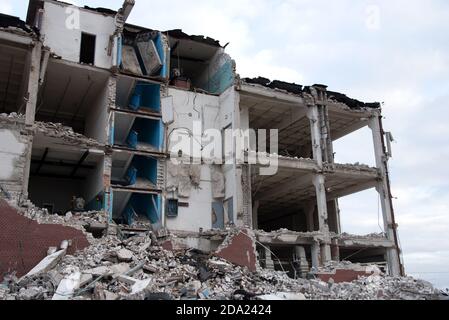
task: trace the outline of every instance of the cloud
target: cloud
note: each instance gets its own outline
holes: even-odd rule
[[[11,14],[13,13],[13,9],[12,2],[11,0],[0,0],[0,12],[6,14]]]

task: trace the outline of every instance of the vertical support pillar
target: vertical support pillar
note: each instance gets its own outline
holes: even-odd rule
[[[31,167],[32,151],[33,142],[34,138],[33,136],[30,132],[27,145],[27,156],[23,173],[22,186],[22,197],[18,202],[26,201],[28,198],[28,193]]]
[[[325,243],[321,245],[321,260],[323,264],[328,262],[331,261],[332,257],[331,252],[331,248],[329,244],[327,243]]]
[[[299,267],[300,277],[302,278],[306,278],[307,274],[309,271],[309,264],[307,260],[305,248],[301,246],[296,246],[295,248],[296,262],[298,263]]]
[[[323,155],[321,145],[321,132],[320,127],[319,114],[317,105],[309,105],[308,116],[310,122],[311,132],[311,136],[313,156],[314,159],[317,163],[321,170],[323,167]]]
[[[36,42],[32,50],[30,58],[30,65],[28,81],[27,92],[28,99],[26,105],[26,118],[25,122],[27,126],[33,126],[35,119],[37,101],[39,86],[40,72],[40,68],[42,49],[42,45],[40,42]]]
[[[371,117],[369,127],[371,128],[373,137],[376,161],[376,165],[381,174],[381,180],[376,187],[380,197],[384,223],[384,227],[387,238],[395,244],[395,247],[387,249],[387,259],[390,275],[395,276],[403,275],[403,271],[401,265],[399,251],[399,246],[396,229],[397,227],[394,221],[394,217],[392,201],[390,191],[388,172],[388,158],[386,154],[380,113],[379,113]]]
[[[332,261],[340,261],[340,249],[338,244],[338,240],[337,239],[333,239],[331,245],[331,253]]]
[[[314,175],[313,182],[316,191],[319,231],[323,233],[324,237],[330,239],[328,222],[328,218],[326,194],[325,183],[323,154],[321,125],[318,107],[315,103],[314,105],[309,105],[308,115],[310,122],[313,153],[314,158],[321,172]],[[325,263],[331,260],[330,247],[329,243],[322,243],[321,254],[322,262]]]
[[[321,263],[320,264],[321,259],[320,246],[319,241],[315,240],[312,245],[311,248],[312,266],[312,267],[316,269],[320,267]]]
[[[107,217],[107,222],[112,222],[113,214],[113,191],[111,187],[112,165],[112,152],[106,154],[104,159],[103,178],[104,190],[105,194],[104,199],[104,210]]]
[[[42,46],[41,42],[35,42],[34,46],[31,52],[30,57],[28,80],[27,87],[27,95],[25,117],[25,123],[27,127],[34,126],[37,103],[39,88],[40,70],[41,64]],[[28,188],[30,176],[31,161],[32,155],[33,137],[31,136],[29,140],[28,147],[27,157],[24,172],[22,188],[23,200],[28,199]]]
[[[265,249],[265,268],[269,270],[275,270],[275,268],[274,263],[272,259],[271,252],[268,247],[266,248]]]

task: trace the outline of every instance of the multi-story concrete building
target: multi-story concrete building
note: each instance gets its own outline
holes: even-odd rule
[[[329,90],[323,85],[304,86],[261,78],[241,79],[236,72],[236,64],[218,41],[201,36],[190,36],[179,30],[159,31],[128,24],[127,19],[134,5],[134,0],[126,0],[118,11],[101,8],[79,8],[54,0],[30,0],[26,23],[10,16],[0,15],[0,112],[4,113],[0,120],[0,184],[3,193],[19,203],[27,200],[54,213],[64,214],[73,209],[73,197],[85,199],[81,209],[101,211],[126,232],[167,229],[187,245],[209,249],[217,247],[229,226],[252,228],[258,241],[261,260],[266,267],[276,266],[278,257],[288,264],[297,258],[304,265],[317,267],[328,261],[346,259],[354,262],[371,263],[387,262],[390,274],[398,275],[403,273],[388,172],[389,138],[382,129],[381,104],[361,102]],[[342,234],[338,198],[373,188],[379,193],[385,233],[377,237],[350,236]],[[214,140],[201,133],[213,128],[226,135],[227,130],[274,129],[279,131],[258,139],[258,143],[278,140],[278,151],[267,155],[253,143],[243,146],[244,160],[221,163],[215,159],[233,158],[239,151],[240,141],[231,143],[231,154],[216,152],[211,156],[206,154],[207,144]],[[334,141],[365,127],[372,129],[376,167],[334,163]],[[277,170],[272,175],[261,175],[262,162],[250,162],[251,154],[276,160]],[[177,147],[183,137],[188,141],[191,153]],[[12,113],[24,114],[24,117],[7,115]],[[200,158],[190,162],[199,152]]]

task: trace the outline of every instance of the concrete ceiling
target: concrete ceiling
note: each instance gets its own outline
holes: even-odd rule
[[[298,155],[297,150],[302,147],[310,145],[311,142],[310,123],[307,117],[307,108],[306,106],[276,98],[269,98],[262,96],[241,92],[241,106],[249,108],[250,118],[250,128],[257,129],[279,129],[279,148],[280,154],[284,150],[294,156]],[[331,137],[334,141],[360,129],[367,125],[367,114],[362,112],[346,110],[343,105],[329,108],[329,117],[330,121]]]
[[[38,104],[36,117],[38,121],[59,122],[72,127],[77,127],[78,131],[83,131],[77,126],[84,125],[85,116],[96,106],[99,95],[104,89],[107,84],[108,74],[90,67],[76,64],[67,63],[56,59],[50,59],[46,75],[45,82],[41,90]]]
[[[257,129],[279,129],[279,153],[285,155],[289,154],[295,156],[301,153],[300,150],[310,144],[310,125],[306,114],[307,110],[305,107],[301,107],[288,102],[277,101],[269,99],[247,95],[241,95],[241,105],[249,108],[250,122],[250,128]]]
[[[262,215],[276,213],[280,211],[287,213],[299,209],[304,202],[316,199],[316,191],[312,179],[312,172],[294,172],[290,169],[284,168],[280,168],[277,174],[273,176],[261,176],[254,172],[252,179],[252,185],[253,199],[260,201],[259,213]],[[328,201],[354,193],[360,192],[374,187],[377,183],[378,173],[376,169],[372,168],[362,172],[358,166],[344,165],[331,172],[325,174],[326,180],[325,184],[327,193]]]
[[[84,179],[90,175],[93,169],[103,161],[104,155],[101,151],[66,145],[56,138],[52,138],[37,134],[34,139],[32,153],[31,175],[40,175],[68,177]],[[78,164],[77,170],[73,173]]]

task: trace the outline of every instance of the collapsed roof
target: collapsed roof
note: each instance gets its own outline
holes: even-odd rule
[[[310,86],[305,86],[299,85],[295,83],[290,83],[282,81],[276,80],[272,81],[269,79],[262,77],[255,78],[245,78],[241,80],[248,84],[253,84],[260,85],[267,88],[281,90],[297,95],[301,95],[304,93],[310,93]],[[358,100],[350,98],[344,94],[338,92],[328,91],[326,85],[316,84],[312,87],[318,87],[324,90],[326,90],[328,98],[347,105],[350,109],[360,109],[364,108],[379,109],[381,106],[381,104],[377,102],[369,103],[362,102]]]
[[[28,33],[35,33],[37,30],[34,29],[29,26],[23,21],[20,18],[0,13],[0,28],[6,28],[4,29],[11,28],[15,28],[20,29]]]

